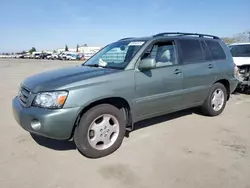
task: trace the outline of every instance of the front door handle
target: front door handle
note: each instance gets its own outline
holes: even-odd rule
[[[209,69],[212,69],[213,67],[212,63],[211,65],[210,63],[208,66]]]
[[[178,75],[182,73],[179,69],[177,69],[174,71],[175,72],[173,73]]]

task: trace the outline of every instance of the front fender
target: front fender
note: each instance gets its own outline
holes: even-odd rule
[[[127,101],[132,110],[133,104],[133,100],[135,96],[135,90],[134,71],[130,70],[129,71],[125,71],[115,74],[104,76],[87,80],[80,83],[74,83],[67,87],[65,87],[69,92],[64,108],[68,108],[79,107],[84,108],[92,103],[103,99],[115,97],[122,98]]]

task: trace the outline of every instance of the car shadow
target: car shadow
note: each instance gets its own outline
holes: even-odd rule
[[[193,114],[197,114],[201,115],[201,113],[198,109],[194,108],[190,109],[189,109],[173,113],[156,117],[137,122],[134,126],[134,130],[126,133],[125,137],[127,137],[128,138],[130,133],[134,132],[147,127],[164,122],[170,121],[181,117],[186,116]],[[38,136],[40,135],[31,134],[31,136],[35,142],[41,146],[51,149],[60,151],[67,150],[76,150],[76,148],[75,144],[73,140],[59,140],[51,139],[46,137]]]
[[[127,131],[125,136],[128,137],[130,133],[137,131],[144,128],[152,126],[156,124],[162,123],[163,122],[167,122],[181,117],[186,116],[193,114],[204,115],[198,110],[200,109],[194,108],[190,108],[192,109],[188,109],[172,113],[148,119],[137,122],[134,124],[134,128],[133,131],[128,132]]]
[[[57,140],[48,138],[33,134],[31,134],[31,136],[35,142],[41,146],[51,149],[60,151],[67,150],[75,150],[76,148],[74,141],[70,140]]]
[[[236,95],[250,95],[250,88],[249,90],[243,91],[236,91],[233,93],[231,94]]]

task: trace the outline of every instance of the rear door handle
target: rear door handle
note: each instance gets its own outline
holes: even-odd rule
[[[210,63],[208,66],[209,69],[212,69],[213,67],[212,63],[211,65]]]
[[[174,72],[174,74],[176,74],[177,75],[183,73],[178,69],[177,68]]]

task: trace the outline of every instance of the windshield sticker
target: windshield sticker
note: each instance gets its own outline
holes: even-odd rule
[[[140,46],[144,44],[146,42],[142,41],[135,41],[131,42],[127,45],[130,46]]]
[[[104,67],[108,64],[100,58],[98,63],[100,67],[101,66]]]

